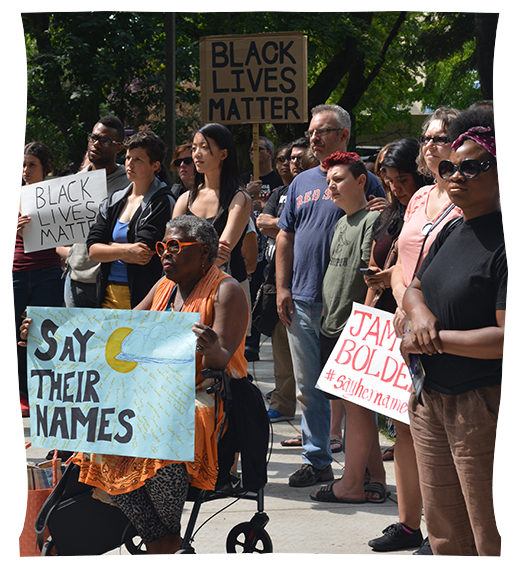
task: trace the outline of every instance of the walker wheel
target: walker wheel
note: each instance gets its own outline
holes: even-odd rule
[[[196,554],[194,547],[188,546],[186,548],[182,548],[176,552],[174,553],[177,554]]]
[[[142,555],[147,554],[146,549],[146,545],[139,536],[140,535],[136,535],[124,543],[126,548],[131,555]]]
[[[41,556],[51,556],[56,555],[55,550],[55,546],[52,537],[48,537],[44,544],[43,544],[41,552]]]
[[[229,533],[226,542],[226,547],[227,553],[273,553],[273,547],[271,539],[267,532],[262,528],[255,530],[250,521],[236,525]]]

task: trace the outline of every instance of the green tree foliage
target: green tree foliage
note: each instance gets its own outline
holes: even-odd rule
[[[231,12],[197,13],[176,13],[176,100],[177,144],[186,141],[200,122],[199,38],[210,35],[245,34],[281,31],[300,31],[308,36],[309,108],[321,103],[339,103],[353,116],[353,147],[357,134],[378,132],[388,123],[409,120],[409,108],[414,101],[422,101],[425,107],[448,105],[463,108],[482,97],[482,76],[487,73],[484,83],[489,84],[489,43],[494,44],[497,15],[477,20],[482,14],[390,12]],[[23,13],[27,49],[28,83],[27,141],[40,138],[50,144],[60,165],[77,167],[86,149],[86,134],[101,114],[110,112],[118,115],[131,130],[147,126],[164,136],[165,96],[165,17],[163,13],[141,12]],[[300,137],[307,125],[283,124],[264,130],[279,143]],[[245,144],[249,143],[250,127],[233,127],[234,135]],[[479,43],[479,37],[488,39],[487,45]],[[478,65],[484,59],[487,65]]]
[[[77,166],[86,150],[86,136],[101,113],[109,111],[120,116],[130,126],[148,123],[158,107],[164,83],[164,32],[160,15],[149,13],[116,13],[92,12],[82,13],[69,12],[65,13],[40,13],[22,14],[26,37],[28,76],[28,102],[26,139],[55,140],[61,136],[63,143],[53,147],[60,165],[72,163]]]
[[[463,109],[482,98],[492,99],[493,67],[494,47],[498,14],[442,13],[429,13],[420,15],[417,19],[419,31],[414,49],[408,54],[407,63],[418,67],[418,74],[423,79],[414,89],[414,99],[422,101],[424,108],[436,108],[440,106],[450,106]]]

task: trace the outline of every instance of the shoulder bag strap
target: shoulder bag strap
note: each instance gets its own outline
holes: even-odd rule
[[[427,239],[430,234],[437,226],[451,211],[456,205],[452,203],[435,222],[429,225],[424,226],[428,228],[428,229],[424,236],[420,252],[418,256],[415,268],[413,273],[412,280],[415,276],[418,270],[422,255],[425,245]]]

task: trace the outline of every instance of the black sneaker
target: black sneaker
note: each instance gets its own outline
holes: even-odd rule
[[[244,353],[245,357],[248,362],[258,361],[260,360],[259,355],[259,351],[246,345]]]
[[[319,482],[334,481],[334,475],[331,464],[321,470],[309,464],[303,464],[300,468],[289,477],[289,485],[295,487],[304,487],[311,486]]]
[[[413,553],[413,555],[433,555],[433,552],[430,545],[428,537],[426,537],[423,541],[421,545],[418,550]]]
[[[389,526],[383,530],[383,536],[369,541],[368,544],[374,551],[383,552],[390,551],[403,550],[420,547],[423,539],[420,529],[414,531],[405,527],[400,523],[396,523]]]

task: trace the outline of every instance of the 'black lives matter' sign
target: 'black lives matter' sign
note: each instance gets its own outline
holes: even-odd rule
[[[307,121],[307,37],[298,32],[290,33],[282,33],[202,37],[200,43],[201,90],[202,121],[229,124],[248,123],[302,123]]]
[[[22,186],[21,203],[21,213],[30,217],[30,222],[25,226],[23,231],[24,251],[27,253],[86,241],[91,225],[95,222],[101,201],[107,196],[106,171],[102,170],[88,171],[69,176],[46,179],[40,183]]]

